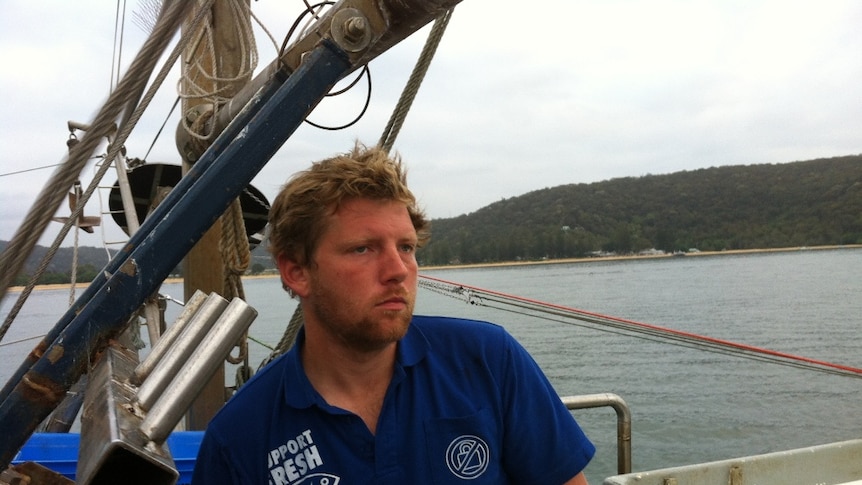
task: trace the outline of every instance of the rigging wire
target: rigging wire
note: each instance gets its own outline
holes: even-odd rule
[[[390,151],[410,109],[446,29],[454,9],[449,9],[439,17],[435,21],[414,68],[378,143],[386,152]]]
[[[155,135],[148,149],[143,158],[144,161],[146,161],[154,147],[161,135],[167,123],[179,104],[181,97],[177,96],[171,108],[165,118],[157,133]]]
[[[354,125],[361,120],[367,111],[370,104],[372,89],[372,85],[370,69],[366,63],[355,79],[344,88],[327,94],[326,97],[334,97],[344,94],[356,85],[365,75],[367,82],[367,90],[365,100],[362,108],[353,120],[338,126],[328,126],[313,122],[307,118],[304,121],[315,128],[332,131],[336,131],[348,128]],[[312,21],[316,20],[320,20],[320,14],[324,7],[334,5],[335,2],[329,1],[324,1],[314,4],[310,4],[307,0],[303,0],[305,8],[294,21],[284,38],[277,58],[281,58],[289,45],[290,40],[298,30],[301,34],[306,32]],[[306,16],[310,16],[303,28],[299,30],[299,26]]]
[[[5,295],[11,281],[23,266],[25,256],[29,254],[48,222],[41,214],[53,214],[65,194],[65,187],[71,186],[72,182],[66,183],[67,179],[78,174],[83,167],[84,154],[90,154],[111,126],[120,109],[119,105],[136,89],[136,82],[146,82],[155,64],[184,14],[186,4],[173,2],[166,10],[153,32],[144,45],[116,91],[112,93],[97,115],[94,122],[75,151],[67,157],[58,171],[42,192],[22,225],[0,257],[0,276],[4,281],[0,288],[0,300]],[[113,160],[168,74],[191,36],[184,31],[178,43],[154,80],[140,104],[131,114],[127,122],[122,125],[119,133],[110,147],[105,162],[82,196],[81,200],[61,229],[56,240],[42,260],[36,274],[41,274],[75,220],[79,217],[86,202],[95,190]],[[1,341],[35,285],[35,277],[31,279],[0,327],[0,341]],[[191,25],[197,25],[203,18],[200,9],[192,20]],[[214,0],[209,0],[205,8]]]
[[[284,38],[278,54],[279,59],[282,57],[288,46],[290,41],[299,25],[305,17],[307,15],[313,15],[316,19],[319,13],[313,10],[328,5],[334,5],[334,1],[325,1],[312,5],[311,5],[305,0],[304,1],[306,8],[294,21]]]
[[[332,97],[340,95],[344,93],[354,86],[364,74],[367,80],[367,89],[366,96],[363,107],[356,117],[351,121],[342,125],[333,127],[321,125],[311,121],[307,118],[303,121],[312,126],[321,129],[332,131],[342,130],[354,125],[364,116],[370,104],[372,88],[372,84],[370,70],[366,64],[362,69],[359,76],[350,85],[343,89],[334,93],[327,94],[327,97]]]
[[[45,334],[39,335],[18,339],[18,340],[4,342],[0,343],[0,347],[3,347],[12,345],[24,342],[42,338],[46,335]]]
[[[465,301],[466,303],[591,329],[699,350],[831,374],[862,378],[862,369],[847,366],[773,350],[654,325],[577,309],[457,283],[420,274],[419,287]],[[583,323],[572,322],[576,320]]]
[[[63,165],[63,163],[56,163],[58,164],[53,164],[25,169],[17,171],[10,172],[4,173],[0,173],[0,177],[15,175],[28,172],[40,170],[57,167],[58,166]]]
[[[306,22],[304,26],[301,31],[303,35],[306,34],[314,23],[321,20],[320,14],[324,11],[324,8],[328,5],[334,5],[334,2],[324,1],[312,6],[307,0],[303,0],[303,3],[311,16]]]
[[[113,52],[109,86],[109,92],[113,91],[119,82],[120,77],[123,37],[124,39],[124,31],[126,4],[125,0],[117,0],[117,6],[115,15],[114,38]]]

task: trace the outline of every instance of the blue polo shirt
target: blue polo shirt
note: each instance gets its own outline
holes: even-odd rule
[[[387,391],[375,436],[356,414],[328,405],[311,385],[303,370],[297,345],[254,376],[209,423],[196,463],[193,481],[196,485],[233,484],[307,485],[404,484],[560,484],[583,469],[596,452],[533,359],[502,327],[490,323],[449,318],[415,316],[405,337],[399,342],[393,379]]]

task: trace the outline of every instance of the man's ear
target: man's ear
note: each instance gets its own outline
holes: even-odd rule
[[[310,290],[309,274],[306,267],[301,265],[291,258],[281,253],[277,258],[277,264],[281,277],[283,285],[291,291],[295,295],[304,298],[309,294]]]

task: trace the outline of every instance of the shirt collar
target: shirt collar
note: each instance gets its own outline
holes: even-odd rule
[[[305,330],[302,326],[297,335],[295,344],[284,356],[284,399],[289,406],[299,409],[311,407],[313,405],[326,406],[325,402],[313,387],[305,374],[300,357],[300,349],[305,339]],[[422,331],[414,324],[415,317],[404,337],[399,341],[396,356],[395,371],[393,375],[393,383],[399,383],[405,375],[404,368],[412,367],[424,359],[429,350],[429,343]]]

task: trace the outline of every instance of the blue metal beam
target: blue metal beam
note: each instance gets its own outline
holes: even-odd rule
[[[274,79],[261,91],[273,93],[267,102],[265,94],[250,102],[246,113],[228,127],[216,143],[171,192],[155,213],[147,219],[129,243],[106,268],[106,273],[82,296],[70,311],[51,333],[55,336],[37,359],[32,354],[22,366],[20,378],[10,380],[0,410],[0,469],[4,469],[37,426],[53,410],[106,344],[122,330],[128,318],[158,287],[171,271],[299,126],[335,83],[353,68],[344,52],[325,40],[308,54],[298,69],[287,78]]]

